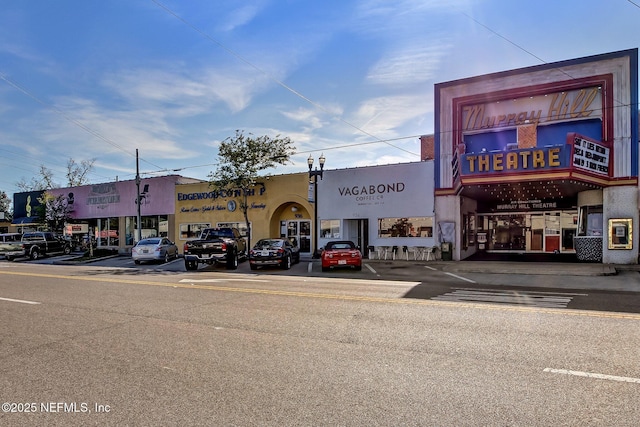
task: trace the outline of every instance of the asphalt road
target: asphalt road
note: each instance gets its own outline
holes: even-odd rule
[[[334,272],[331,276],[284,274],[277,270],[255,275],[209,268],[189,274],[154,265],[147,269],[93,265],[74,266],[1,262],[0,267],[0,397],[3,403],[0,425],[267,425],[271,426],[328,425],[454,425],[458,426],[551,425],[599,425],[633,426],[640,425],[640,333],[640,315],[613,311],[594,311],[443,299],[407,298],[408,293],[429,282],[389,279],[372,273],[369,279],[352,277],[351,272]]]
[[[332,277],[341,279],[394,280],[413,282],[413,286],[406,292],[405,298],[476,302],[505,305],[564,308],[586,310],[640,313],[640,292],[629,292],[624,289],[640,289],[640,272],[622,270],[615,276],[582,276],[511,274],[496,274],[442,271],[423,262],[365,262],[362,271],[346,270],[321,271],[319,261],[312,262],[305,260],[286,271],[278,268],[262,268],[255,272],[250,270],[248,262],[241,262],[237,271],[230,271],[236,274],[314,277]],[[153,273],[164,274],[186,272],[183,260],[179,258],[168,263],[146,263],[136,266],[129,257],[120,256],[86,264],[87,269],[106,267],[123,269],[119,274],[142,275]],[[200,265],[198,272],[229,272],[224,266]],[[20,263],[53,264],[65,257],[52,257],[34,261],[22,260]],[[627,286],[631,283],[639,284],[633,287]]]

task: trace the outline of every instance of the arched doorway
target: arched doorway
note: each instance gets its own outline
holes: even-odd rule
[[[279,236],[289,238],[297,244],[300,248],[300,252],[302,256],[311,256],[312,250],[313,227],[311,216],[305,207],[298,203],[293,202],[289,202],[282,205],[276,210],[272,219],[272,230],[277,227]]]

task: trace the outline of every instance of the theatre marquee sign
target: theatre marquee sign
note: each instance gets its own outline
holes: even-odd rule
[[[518,126],[525,124],[535,125],[539,124],[591,118],[600,118],[602,114],[602,96],[600,87],[581,88],[581,89],[508,100],[501,100],[482,104],[466,105],[462,107],[462,132]]]
[[[607,145],[575,133],[569,133],[565,144],[538,148],[527,148],[502,151],[460,154],[460,172],[462,176],[532,172],[559,169],[569,169],[585,171],[598,175],[609,177],[611,169],[610,165],[611,151]]]
[[[610,159],[610,149],[601,143],[597,142],[576,134],[572,134],[568,137],[572,139],[574,150],[572,162],[574,167],[604,176],[610,176],[610,169],[609,165]]]

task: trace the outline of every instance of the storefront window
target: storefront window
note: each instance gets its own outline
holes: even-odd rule
[[[324,238],[337,239],[341,237],[340,220],[321,220],[321,237]]]
[[[180,232],[179,239],[184,240],[196,239],[200,236],[202,229],[210,227],[210,223],[189,223],[187,224],[180,224],[179,228]]]
[[[160,237],[168,237],[168,216],[165,215],[161,216],[141,216],[141,238]],[[126,245],[133,245],[137,239],[136,217],[126,217]]]
[[[247,223],[243,222],[220,222],[215,225],[218,227],[233,228],[237,228],[242,236],[247,237],[248,233],[248,230]]]
[[[89,222],[92,229],[93,238],[96,245],[100,247],[115,246],[119,245],[120,232],[119,231],[119,218],[99,218]]]
[[[475,218],[476,220],[475,214],[463,214],[463,248],[466,249],[471,246],[475,245],[475,237],[476,231]]]
[[[603,205],[598,205],[596,206],[585,206],[581,207],[580,212],[578,234],[581,236],[602,236],[604,228],[603,223]]]
[[[405,218],[378,218],[378,238],[404,237],[433,237],[433,217],[407,217]]]

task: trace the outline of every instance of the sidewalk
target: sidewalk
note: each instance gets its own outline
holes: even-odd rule
[[[496,274],[545,275],[552,275],[559,276],[563,275],[576,276],[605,276],[616,275],[620,271],[632,270],[640,271],[640,265],[619,265],[592,263],[539,262],[495,261],[444,261],[440,260],[430,261],[398,259],[394,260],[365,259],[364,261],[373,265],[377,263],[390,263],[397,267],[403,264],[423,264],[447,272],[458,272]]]

